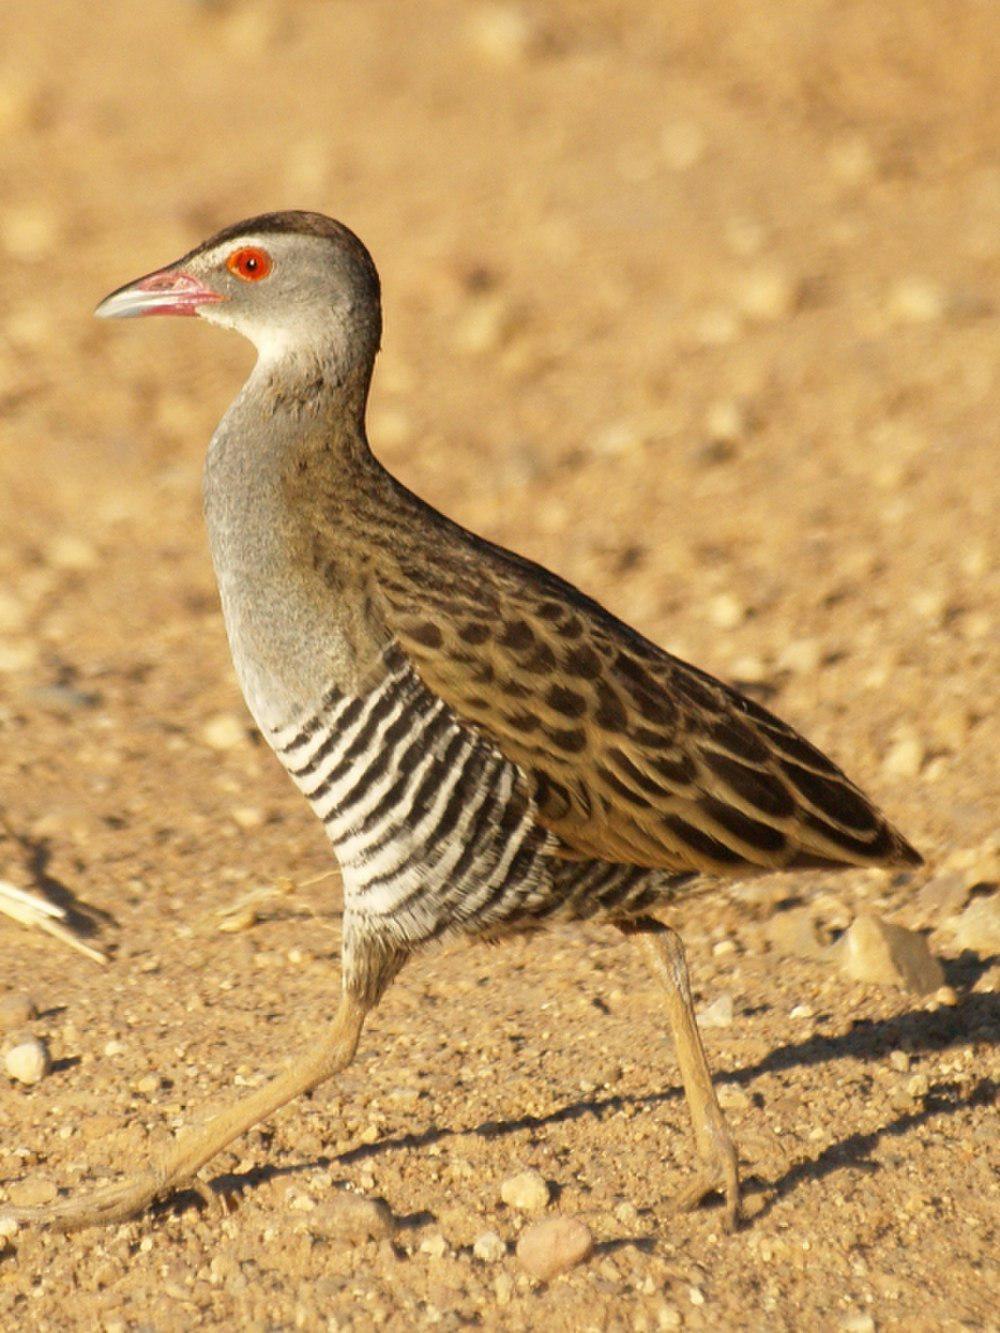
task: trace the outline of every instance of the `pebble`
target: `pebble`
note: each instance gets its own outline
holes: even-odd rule
[[[432,1258],[437,1259],[443,1258],[449,1248],[447,1240],[442,1233],[435,1233],[421,1241],[419,1249],[421,1253],[425,1254]]]
[[[471,301],[455,324],[452,339],[453,347],[461,353],[473,355],[494,351],[507,342],[514,329],[516,321],[508,301],[501,293],[486,293]]]
[[[917,1100],[924,1098],[928,1095],[930,1087],[928,1076],[922,1073],[919,1073],[910,1078],[907,1084],[907,1092],[912,1099]]]
[[[53,537],[46,543],[44,555],[47,563],[56,568],[76,572],[86,571],[97,565],[99,559],[98,552],[88,541],[69,533],[64,533]]]
[[[882,770],[888,776],[900,778],[913,778],[919,774],[925,759],[925,751],[922,741],[914,734],[905,734],[895,741],[883,759]]]
[[[7,1190],[9,1202],[15,1207],[30,1207],[43,1206],[53,1201],[57,1196],[57,1186],[52,1182],[40,1177],[35,1177],[28,1180],[15,1182],[9,1185]]]
[[[504,1259],[507,1253],[507,1245],[496,1232],[488,1231],[478,1235],[473,1244],[473,1253],[476,1258],[485,1263],[497,1263]]]
[[[319,1204],[309,1222],[310,1229],[354,1243],[392,1238],[397,1228],[397,1221],[388,1205],[382,1199],[365,1197],[343,1190]]]
[[[246,727],[242,719],[233,714],[225,713],[215,715],[206,722],[200,733],[201,740],[212,749],[220,751],[228,750],[241,743],[246,737]]]
[[[29,613],[29,609],[24,603],[5,591],[0,590],[0,632],[7,633],[15,633],[25,628]]]
[[[385,448],[396,448],[406,443],[412,438],[414,431],[413,421],[406,411],[396,406],[382,406],[372,413],[372,438]]]
[[[663,1304],[657,1312],[657,1326],[661,1329],[673,1329],[682,1327],[682,1317],[680,1311],[674,1306]]]
[[[158,1091],[161,1086],[161,1080],[159,1076],[155,1074],[147,1074],[139,1079],[135,1084],[135,1090],[141,1094],[146,1095],[150,1095]]]
[[[808,958],[820,958],[825,951],[820,941],[812,912],[809,907],[798,907],[779,912],[766,924],[764,933],[770,945],[780,954],[787,957]]]
[[[724,307],[711,307],[701,312],[695,319],[692,326],[692,332],[697,342],[704,346],[722,346],[733,342],[739,337],[741,330],[740,319],[736,312]]]
[[[735,628],[742,623],[746,616],[746,608],[739,599],[730,593],[720,593],[710,598],[707,603],[706,610],[709,621],[718,628],[725,630]]]
[[[940,320],[946,312],[947,301],[945,292],[939,284],[922,276],[908,276],[898,281],[890,292],[888,303],[889,312],[897,321],[911,323],[925,323]]]
[[[241,829],[249,830],[261,827],[265,821],[265,814],[259,807],[251,806],[239,806],[232,809],[231,816],[235,824]]]
[[[750,1104],[750,1095],[736,1083],[723,1083],[716,1086],[717,1097],[721,1107],[725,1109],[740,1110],[748,1108]]]
[[[823,652],[823,644],[818,638],[799,638],[791,641],[784,646],[778,656],[776,663],[779,669],[786,670],[796,674],[810,674],[818,668],[822,660]]]
[[[6,253],[16,260],[31,262],[46,259],[57,246],[59,237],[59,220],[55,212],[39,206],[27,206],[8,208],[0,216],[0,245]]]
[[[708,409],[705,416],[704,428],[708,440],[713,443],[732,444],[743,438],[747,431],[747,422],[746,415],[740,403],[734,399],[716,401]]]
[[[36,1036],[28,1034],[18,1038],[6,1050],[4,1056],[5,1069],[10,1078],[25,1085],[33,1085],[39,1083],[51,1069],[51,1059],[46,1044]]]
[[[669,168],[675,171],[685,171],[694,166],[704,155],[707,145],[704,131],[696,124],[689,121],[677,121],[664,126],[660,136],[660,145],[663,157]]]
[[[496,3],[480,6],[469,18],[467,26],[468,40],[474,51],[489,62],[501,67],[511,67],[524,60],[530,52],[535,39],[535,33],[529,17],[517,6]]]
[[[789,275],[779,268],[768,267],[751,270],[737,282],[735,290],[737,302],[744,314],[753,320],[761,322],[773,322],[786,317],[793,312],[798,302],[798,285]]]
[[[961,950],[968,950],[984,956],[1000,954],[1000,891],[995,891],[988,895],[974,897],[961,914],[950,919],[946,924],[953,932],[955,945]]]
[[[941,985],[934,993],[931,997],[931,1003],[934,1008],[943,1007],[956,1007],[958,1003],[958,995],[954,988],[949,985]]]
[[[971,886],[966,875],[958,871],[952,871],[935,877],[922,886],[916,895],[913,904],[918,914],[919,921],[924,924],[937,921],[949,916],[953,916],[960,911],[968,898]]]
[[[856,1312],[846,1315],[841,1321],[841,1329],[846,1333],[875,1333],[876,1326],[873,1316],[867,1313]]]
[[[517,1257],[524,1271],[539,1281],[548,1281],[587,1259],[593,1251],[594,1239],[589,1228],[579,1219],[572,1217],[555,1217],[533,1224],[524,1231],[517,1244]]]
[[[814,1017],[814,1009],[808,1004],[803,1003],[793,1007],[790,1012],[790,1018],[795,1019],[808,1019]]]
[[[864,138],[858,135],[852,135],[834,142],[828,151],[827,160],[831,173],[839,183],[848,188],[863,186],[871,182],[878,172],[878,160],[872,148]]]
[[[908,1072],[910,1068],[911,1058],[907,1051],[896,1049],[889,1054],[889,1062],[892,1068],[899,1072]]]
[[[864,914],[857,917],[833,951],[845,975],[859,981],[900,987],[920,996],[934,991],[944,984],[944,974],[940,963],[932,954],[922,934],[886,922],[876,915]]]
[[[500,1195],[503,1202],[513,1208],[528,1212],[541,1212],[550,1202],[550,1191],[548,1183],[538,1171],[530,1169],[505,1179],[500,1185]]]
[[[0,1031],[10,1031],[20,1028],[37,1017],[37,1008],[33,1000],[29,995],[19,992],[10,992],[0,997]]]
[[[697,1020],[700,1027],[705,1028],[722,1028],[732,1025],[734,1011],[732,994],[722,993],[710,1004],[699,1010],[697,1014]]]

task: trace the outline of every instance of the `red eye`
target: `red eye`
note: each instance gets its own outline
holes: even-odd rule
[[[227,269],[236,276],[246,281],[255,282],[267,277],[272,270],[272,262],[268,252],[258,247],[243,247],[231,254],[226,262]]]

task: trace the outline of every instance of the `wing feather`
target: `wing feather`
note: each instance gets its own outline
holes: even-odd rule
[[[549,572],[447,524],[440,548],[425,561],[413,546],[402,559],[385,550],[377,577],[390,629],[427,685],[530,775],[540,823],[556,835],[562,854],[666,869],[733,873],[742,868],[824,863],[878,864],[919,862],[919,855],[833,762],[769,711],[699,670],[660,650],[584,595]]]

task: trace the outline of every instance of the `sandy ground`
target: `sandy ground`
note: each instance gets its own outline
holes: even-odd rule
[[[66,1238],[20,1232],[0,1254],[0,1326],[13,1329],[766,1329],[977,1329],[997,1326],[997,960],[959,946],[946,923],[955,903],[997,881],[997,484],[1000,21],[990,0],[877,0],[748,6],[737,0],[349,3],[64,1],[18,9],[0,51],[0,724],[1,876],[65,904],[113,955],[105,968],[0,918],[0,990],[31,993],[56,1065],[35,1087],[0,1081],[0,1199],[107,1178],[316,1038],[336,999],[341,892],[320,828],[251,730],[230,669],[200,517],[199,474],[206,440],[250,363],[251,349],[217,331],[172,320],[102,327],[89,309],[111,287],[175,257],[216,227],[269,207],[313,207],[341,216],[369,242],[383,273],[387,327],[370,417],[376,451],[408,484],[467,524],[558,569],[666,646],[751,689],[832,753],[892,814],[929,860],[918,875],[815,875],[726,888],[677,909],[701,1004],[731,995],[735,1021],[705,1034],[744,1159],[752,1224],[724,1236],[718,1208],[671,1215],[692,1160],[685,1109],[656,991],[631,946],[604,929],[566,930],[498,950],[452,946],[414,962],[388,994],[349,1073],[218,1158],[210,1178],[236,1195],[228,1217],[201,1212],[193,1195],[150,1219]],[[783,956],[772,927],[804,903],[828,940],[862,908],[931,932],[954,1002],[849,981],[828,961]],[[551,1212],[581,1217],[598,1239],[594,1258],[545,1287],[528,1280],[512,1252],[524,1218],[499,1201],[501,1181],[529,1166],[552,1182]],[[402,1223],[395,1239],[350,1245],[333,1234],[331,1201],[344,1186],[387,1201]],[[220,933],[217,911],[284,876],[300,886],[243,933]],[[510,1245],[508,1256],[482,1262],[470,1247],[488,1229]]]

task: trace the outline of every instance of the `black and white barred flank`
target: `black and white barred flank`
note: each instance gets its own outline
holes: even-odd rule
[[[548,920],[631,915],[662,899],[681,878],[642,868],[591,861],[564,861],[554,855],[554,839],[539,823],[525,774],[470,725],[460,723],[446,704],[428,691],[402,653],[390,652],[381,684],[364,696],[329,693],[315,713],[268,732],[270,743],[326,828],[341,867],[345,899],[345,928],[411,947],[450,932],[489,936]]]

